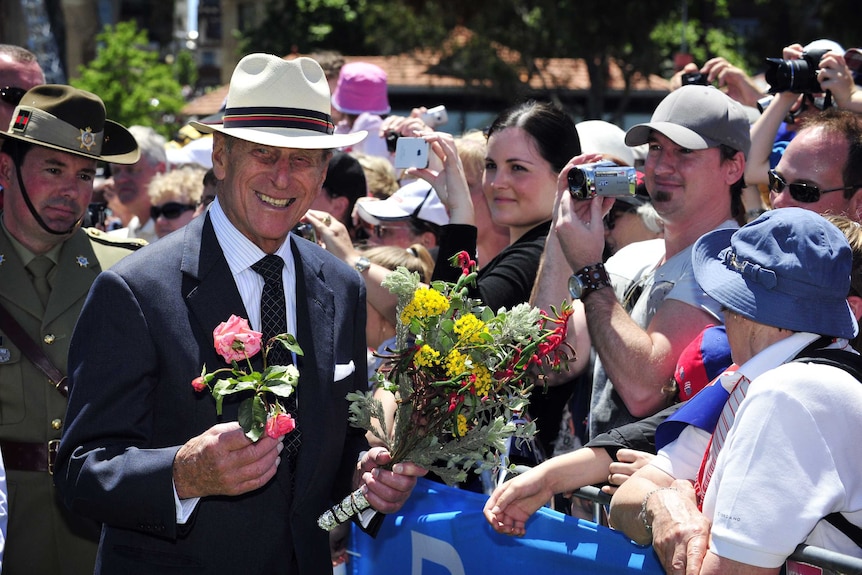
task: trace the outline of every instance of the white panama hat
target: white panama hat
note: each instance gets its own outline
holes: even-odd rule
[[[203,133],[218,132],[244,140],[270,146],[304,149],[326,149],[352,146],[362,141],[368,133],[364,131],[348,134],[335,134],[332,120],[329,87],[323,70],[315,60],[305,57],[288,60],[269,54],[249,54],[239,61],[232,75],[223,118],[220,123],[208,124],[196,121],[189,122],[194,128]]]

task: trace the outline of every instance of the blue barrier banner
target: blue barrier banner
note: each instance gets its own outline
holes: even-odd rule
[[[489,573],[513,573],[518,568],[529,568],[534,573],[664,574],[652,548],[635,545],[620,532],[544,508],[540,509],[527,523],[526,536],[519,538],[497,534],[487,523],[482,513],[487,496],[420,479],[412,495],[399,513],[387,516],[377,537],[373,539],[354,527],[349,548],[352,553],[347,572],[353,575],[390,574],[431,575],[471,575]]]

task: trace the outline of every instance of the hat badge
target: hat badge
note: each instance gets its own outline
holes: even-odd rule
[[[80,129],[80,136],[76,139],[80,142],[80,146],[83,150],[84,148],[89,152],[96,143],[96,138],[92,131],[92,127],[88,127],[85,129]]]

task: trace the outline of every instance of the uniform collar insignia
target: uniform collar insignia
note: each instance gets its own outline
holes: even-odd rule
[[[79,266],[83,268],[87,268],[89,266],[89,262],[87,258],[83,255],[79,255],[78,257],[77,255],[76,261]]]

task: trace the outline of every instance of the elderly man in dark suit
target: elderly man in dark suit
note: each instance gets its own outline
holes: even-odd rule
[[[317,516],[353,489],[362,488],[373,508],[384,513],[398,510],[424,470],[409,463],[383,469],[390,460],[386,450],[368,448],[361,430],[348,426],[347,392],[366,388],[365,289],[359,274],[316,245],[289,234],[320,190],[332,149],[360,141],[365,134],[333,135],[327,81],[318,64],[309,58],[285,59],[254,53],[242,59],[233,74],[222,124],[195,126],[214,133],[213,168],[221,182],[218,197],[205,216],[145,249],[97,279],[74,335],[70,354],[71,390],[67,430],[58,453],[57,483],[71,509],[104,523],[96,573],[208,573],[320,574],[330,570],[328,534],[316,526]],[[226,365],[213,348],[213,329],[233,314],[248,318],[253,328],[261,327],[261,299],[270,282],[259,275],[257,262],[275,256],[284,262],[280,275],[288,331],[295,334],[305,354],[296,358],[299,375],[297,417],[301,440],[297,455],[290,455],[296,431],[283,442],[267,436],[252,444],[236,421],[238,403],[226,401],[222,418],[217,418],[211,395],[195,393],[190,383],[205,365],[209,371]]]

